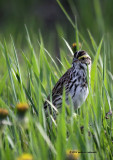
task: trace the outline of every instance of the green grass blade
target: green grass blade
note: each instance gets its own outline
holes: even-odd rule
[[[67,13],[63,6],[59,0],[56,0],[62,10],[66,16],[67,18],[74,28],[75,28],[75,25],[68,14]]]
[[[73,55],[73,52],[70,46],[66,40],[62,37],[62,38],[64,41],[69,50],[72,55]]]
[[[88,31],[88,32],[92,45],[95,52],[97,51],[97,45],[94,39],[89,30]]]
[[[3,91],[4,87],[6,83],[6,80],[8,76],[8,72],[4,73],[4,75],[0,81],[0,96]]]
[[[57,154],[55,149],[49,138],[45,132],[44,131],[42,127],[38,122],[36,125],[36,126],[44,139],[53,153],[56,155]]]
[[[17,55],[17,53],[14,42],[12,36],[11,39],[13,47],[14,54],[15,60],[16,65],[18,73],[17,71],[16,76],[17,74],[19,78],[19,82],[21,91],[21,101],[25,101],[26,98],[25,97],[24,88],[23,90],[22,81],[20,69],[19,63]]]
[[[97,72],[97,64],[99,57],[102,45],[103,39],[102,39],[97,50],[97,51],[94,61],[92,65],[91,72],[91,84],[92,92],[94,90],[94,86]]]
[[[111,111],[111,108],[110,97],[106,88],[104,82],[103,83],[104,87],[107,99],[109,107],[109,111]]]
[[[8,55],[7,46],[5,40],[4,41],[4,50],[3,51],[5,56],[8,69],[10,80],[13,91],[13,94],[15,102],[17,102],[17,97],[15,87],[14,80],[13,82],[13,77],[11,69],[11,61],[10,63]]]
[[[39,68],[37,59],[35,51],[33,46],[31,42],[30,36],[27,28],[25,24],[25,28],[27,33],[27,38],[30,50],[31,54],[31,62],[33,69],[33,70],[37,75],[38,77],[39,75]]]
[[[27,90],[23,84],[24,89],[28,99],[29,99],[30,102],[33,108],[37,115],[38,115],[38,112],[32,100],[32,98]]]
[[[79,36],[77,24],[77,20],[76,22],[76,39],[77,47],[77,51],[79,51]]]

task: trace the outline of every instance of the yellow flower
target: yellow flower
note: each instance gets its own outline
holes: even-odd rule
[[[18,103],[17,106],[16,106],[18,111],[24,112],[28,110],[29,106],[27,103]]]
[[[33,156],[31,154],[25,153],[23,154],[19,157],[18,156],[17,160],[33,160]]]
[[[77,150],[67,150],[66,153],[66,160],[78,160],[80,154],[79,154]]]
[[[6,109],[0,108],[0,120],[1,120],[5,119],[8,115],[8,110]]]
[[[72,49],[74,53],[77,51],[77,43],[73,43],[72,45]],[[80,44],[82,43],[79,43],[79,47],[80,49],[82,45]]]
[[[20,116],[24,116],[24,115],[29,108],[29,105],[26,103],[18,103],[16,106],[18,115]]]
[[[76,47],[77,45],[78,44],[74,43],[73,42],[72,47]]]

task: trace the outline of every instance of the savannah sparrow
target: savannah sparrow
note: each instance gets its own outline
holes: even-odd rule
[[[84,51],[82,50],[80,51],[75,52],[72,64],[72,67],[69,69],[67,71],[58,81],[55,85],[52,91],[52,103],[57,109],[61,108],[62,103],[63,87],[65,87],[65,93],[66,103],[69,104],[69,95],[71,98],[74,106],[74,110],[75,109],[79,108],[86,99],[88,95],[89,92],[88,87],[88,76],[90,80],[91,61],[91,59],[89,55]],[[51,108],[47,101],[46,100],[44,104],[44,108],[47,112],[49,106],[50,113],[51,112]],[[50,97],[49,95],[47,99],[50,101]],[[86,74],[90,74],[88,75]]]

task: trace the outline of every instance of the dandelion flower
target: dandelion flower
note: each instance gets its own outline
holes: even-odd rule
[[[73,43],[72,45],[72,49],[74,53],[77,51],[77,43]],[[82,43],[79,43],[79,47],[80,49],[82,45],[80,44]]]
[[[8,110],[6,109],[0,108],[0,120],[4,120],[8,115]]]
[[[23,154],[19,157],[18,156],[17,160],[33,160],[33,156],[31,154],[25,153]]]
[[[6,119],[8,115],[8,110],[3,108],[0,108],[0,132],[2,133],[2,132],[4,128],[4,126],[8,123],[5,121],[5,117]],[[2,134],[1,134],[1,135],[2,135]]]
[[[78,160],[79,156],[79,155],[78,151],[74,150],[67,150],[66,153],[66,160]]]
[[[29,105],[26,103],[18,103],[16,106],[17,110],[17,114],[20,116],[24,116],[26,112],[29,108]]]

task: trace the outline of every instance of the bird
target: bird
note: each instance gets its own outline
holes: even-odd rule
[[[52,113],[51,110],[50,103],[48,103],[50,100],[51,98],[53,106],[57,109],[61,109],[62,105],[63,91],[63,87],[65,90],[65,100],[68,105],[69,105],[69,95],[71,98],[73,103],[74,109],[75,110],[79,108],[81,108],[80,107],[86,99],[89,93],[88,82],[88,81],[90,82],[91,63],[91,58],[86,51],[82,50],[79,50],[74,53],[71,69],[70,67],[58,81],[55,85],[53,89],[52,90],[51,97],[50,94],[47,98],[47,100],[45,100],[44,107],[45,110],[47,115],[48,115],[48,110],[49,108],[49,112]],[[53,112],[54,116],[56,116],[56,111]]]

